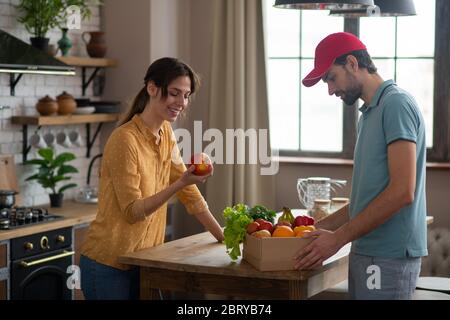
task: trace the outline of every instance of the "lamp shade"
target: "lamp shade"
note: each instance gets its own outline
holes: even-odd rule
[[[327,1],[313,0],[276,0],[274,6],[278,8],[297,9],[303,9],[336,10],[364,9],[375,4],[373,0],[331,0]]]
[[[405,16],[416,15],[416,12],[413,0],[374,0],[375,7],[362,8],[358,9],[338,9],[330,11],[330,15],[334,16],[355,17],[383,16]]]

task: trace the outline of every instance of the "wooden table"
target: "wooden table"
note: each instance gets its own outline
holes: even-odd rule
[[[350,249],[350,244],[345,246],[336,254],[324,262],[323,266],[317,270],[305,271],[274,271],[266,272],[258,271],[245,261],[240,259],[234,263],[226,253],[225,245],[217,242],[210,233],[206,232],[174,241],[159,246],[128,254],[119,259],[121,263],[139,266],[141,270],[141,299],[160,299],[158,289],[174,291],[195,292],[215,294],[244,298],[273,299],[306,299],[347,279],[348,269],[348,256]]]
[[[233,262],[226,253],[225,245],[218,243],[209,232],[207,232],[169,242],[159,246],[128,254],[118,259],[122,263],[137,266],[141,268],[141,299],[160,299],[159,289],[173,291],[194,292],[216,294],[241,298],[270,299],[306,299],[318,293],[334,286],[348,278],[348,258],[351,244],[347,244],[334,255],[324,262],[323,266],[315,270],[305,271],[258,271],[244,260],[240,259]],[[428,215],[427,224],[433,223],[433,217]]]

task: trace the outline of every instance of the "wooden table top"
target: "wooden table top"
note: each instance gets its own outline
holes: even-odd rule
[[[241,258],[233,262],[227,253],[225,245],[217,242],[213,236],[208,232],[198,234],[173,241],[155,247],[141,250],[137,252],[127,254],[119,258],[120,263],[138,266],[188,272],[249,277],[288,280],[304,280],[314,275],[318,274],[343,263],[348,263],[348,255],[350,251],[351,244],[350,243],[339,250],[336,254],[325,261],[322,267],[315,270],[301,271],[259,271]],[[434,217],[427,217],[427,224],[432,223]]]
[[[159,246],[128,254],[119,258],[120,262],[126,264],[147,267],[157,268],[195,273],[200,273],[258,278],[286,280],[304,280],[312,276],[344,263],[348,263],[348,256],[350,249],[350,244],[346,245],[337,253],[324,262],[324,265],[319,269],[307,271],[273,271],[267,272],[259,271],[241,258],[233,262],[226,252],[226,248],[224,244],[218,243],[212,235],[208,232],[204,232],[199,234],[172,241]]]

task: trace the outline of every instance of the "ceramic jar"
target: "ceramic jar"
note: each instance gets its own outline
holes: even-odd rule
[[[99,58],[103,58],[106,54],[107,47],[106,45],[105,36],[104,32],[94,31],[92,32],[83,32],[82,35],[82,39],[86,45],[86,49],[89,56],[92,57]],[[86,35],[89,34],[89,41],[87,40]]]
[[[47,95],[46,96],[40,99],[36,105],[36,108],[40,115],[44,116],[48,116],[53,114],[57,112],[58,110],[58,104],[54,99]]]
[[[75,100],[72,95],[68,94],[65,90],[63,93],[57,96],[58,108],[58,114],[61,115],[67,115],[71,114],[76,110],[77,104]]]

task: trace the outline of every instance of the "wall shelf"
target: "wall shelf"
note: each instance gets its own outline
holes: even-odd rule
[[[69,65],[82,68],[82,93],[83,97],[86,93],[86,89],[95,77],[97,73],[101,68],[110,67],[116,67],[118,64],[117,60],[105,58],[94,58],[84,57],[68,56],[64,57],[60,56],[61,57],[55,57],[59,60]],[[87,79],[87,68],[94,68],[94,70]]]
[[[13,116],[11,119],[12,124],[22,125],[23,131],[23,149],[22,147],[23,162],[27,161],[27,155],[32,147],[28,145],[28,126],[33,125],[38,126],[37,130],[38,132],[43,125],[63,125],[80,124],[85,123],[87,136],[86,139],[86,144],[87,150],[86,157],[89,158],[90,156],[91,149],[97,137],[104,122],[114,122],[118,120],[120,115],[117,113],[105,114],[101,114],[78,115],[56,116]],[[91,123],[99,123],[96,130],[91,140]]]

